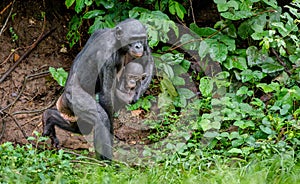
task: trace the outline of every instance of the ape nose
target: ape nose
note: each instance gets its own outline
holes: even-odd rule
[[[136,44],[135,47],[137,49],[141,49],[142,48],[142,44]]]

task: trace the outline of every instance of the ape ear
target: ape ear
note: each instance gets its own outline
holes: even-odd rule
[[[123,31],[121,27],[118,26],[114,29],[116,29],[115,34],[115,36],[117,40],[121,40],[121,39],[123,36]]]

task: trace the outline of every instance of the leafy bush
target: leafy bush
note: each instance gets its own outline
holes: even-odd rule
[[[112,1],[98,1],[66,0],[67,7],[73,6],[78,14],[71,19],[69,37],[71,45],[75,44],[79,37],[80,28],[84,21],[95,21],[89,29],[89,34],[97,29],[107,27],[113,27],[115,23],[129,17],[138,19],[147,26],[150,46],[154,49],[154,55],[157,71],[156,83],[159,89],[157,106],[166,112],[161,121],[151,124],[160,135],[152,135],[153,139],[159,140],[169,134],[174,136],[172,140],[160,141],[159,144],[164,146],[164,150],[149,150],[144,153],[148,155],[160,155],[158,160],[169,159],[171,149],[188,162],[192,163],[194,155],[200,150],[206,149],[218,154],[229,156],[251,157],[258,152],[265,155],[281,152],[287,149],[295,149],[297,153],[300,141],[299,124],[300,104],[299,106],[300,60],[299,22],[300,15],[298,11],[300,4],[296,2],[282,8],[278,6],[276,0],[213,0],[222,19],[216,23],[214,27],[199,27],[195,22],[189,25],[191,32],[187,34],[182,34],[178,26],[171,18],[175,15],[184,20],[188,14],[183,4],[172,0],[146,0],[144,7],[136,7],[129,1],[124,2]],[[194,71],[190,71],[190,63],[187,59],[187,53],[195,53],[204,72],[212,75],[203,76],[200,72],[193,79],[195,84],[199,84],[200,97],[195,95],[187,86],[182,77],[183,74],[195,75]],[[130,108],[134,109],[141,108],[150,109],[150,98],[146,97]],[[186,51],[185,54],[164,45],[174,42],[170,38],[171,34],[182,43],[174,47]],[[154,4],[153,9],[148,9],[148,4]],[[212,66],[212,71],[207,72],[208,68]],[[174,140],[186,140],[179,143]],[[117,6],[122,6],[122,10]]]
[[[10,141],[0,145],[0,155],[1,159],[0,166],[0,172],[1,176],[0,181],[2,183],[47,183],[56,181],[67,182],[76,181],[76,178],[70,177],[75,172],[71,166],[70,161],[71,157],[63,152],[63,149],[57,152],[48,150],[49,151],[41,151],[36,148],[30,144],[22,146],[18,145],[14,146]]]

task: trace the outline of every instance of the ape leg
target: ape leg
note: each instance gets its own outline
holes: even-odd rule
[[[44,127],[43,136],[50,136],[52,143],[55,147],[58,147],[59,143],[59,141],[56,135],[55,126],[56,125],[61,128],[75,133],[81,133],[76,123],[71,123],[68,121],[66,121],[62,116],[61,118],[60,112],[55,109],[48,109],[43,113],[42,122],[43,120]]]
[[[68,104],[72,104],[72,109],[77,118],[78,116],[77,124],[81,132],[84,133],[85,130],[92,125],[94,128],[94,145],[97,158],[100,159],[111,160],[113,155],[112,153],[113,135],[113,130],[111,122],[110,117],[106,111],[100,104],[96,102],[94,98],[83,90],[80,86],[73,86],[73,89],[67,89],[71,92],[65,92],[73,95],[66,95],[67,100]]]
[[[113,139],[112,125],[109,119],[109,117],[103,108],[102,109],[100,105],[98,105],[98,109],[97,107],[99,113],[100,121],[96,122],[94,128],[94,147],[96,152],[96,156],[98,159],[105,160],[111,160],[113,155],[112,153]]]

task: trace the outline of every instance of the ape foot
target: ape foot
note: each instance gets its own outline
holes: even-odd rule
[[[57,137],[50,137],[51,139],[51,145],[52,143],[53,147],[58,148],[60,148],[59,143],[59,141]]]
[[[99,160],[107,161],[109,164],[112,160],[112,159],[105,156],[97,152],[96,153],[96,158]]]

